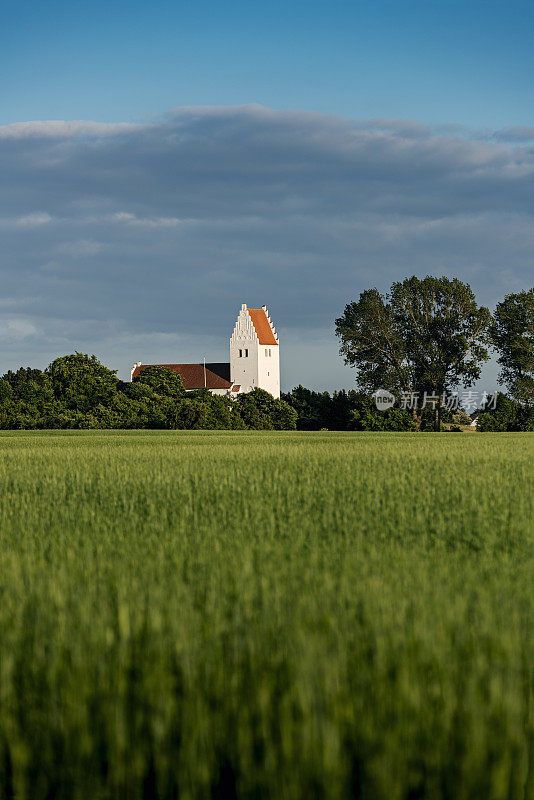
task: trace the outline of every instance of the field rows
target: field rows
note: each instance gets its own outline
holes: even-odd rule
[[[534,798],[534,611],[533,438],[528,434],[443,435],[310,433],[94,432],[4,432],[0,439],[0,797],[38,798],[368,798],[384,800]]]

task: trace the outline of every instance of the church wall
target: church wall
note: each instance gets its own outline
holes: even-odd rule
[[[241,386],[241,392],[248,392],[258,387],[259,378],[258,363],[258,351],[257,342],[250,338],[242,338],[230,343],[231,382]],[[242,356],[238,355],[241,350]]]
[[[258,360],[258,384],[276,398],[280,397],[280,376],[279,353],[279,346],[259,345]]]
[[[241,392],[248,392],[258,387],[264,389],[276,397],[280,397],[279,345],[263,345],[259,343],[258,337],[247,308],[246,304],[242,304],[230,342],[230,362],[231,382],[241,385]]]

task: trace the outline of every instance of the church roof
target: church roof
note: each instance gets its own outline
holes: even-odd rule
[[[204,388],[211,389],[231,389],[233,384],[230,381],[230,364],[223,362],[220,363],[213,362],[206,363],[204,372],[204,364],[160,364],[154,365],[142,364],[137,366],[132,374],[132,380],[140,374],[145,369],[150,366],[159,366],[180,374],[185,390],[191,390]]]
[[[248,311],[258,338],[260,345],[279,345],[274,335],[272,327],[266,313],[265,309],[262,308],[258,309],[247,308]]]

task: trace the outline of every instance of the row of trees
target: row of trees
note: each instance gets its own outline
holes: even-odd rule
[[[341,342],[340,351],[346,363],[356,369],[356,380],[361,390],[371,393],[379,389],[386,389],[398,396],[404,394],[422,397],[426,394],[435,398],[434,429],[440,430],[443,410],[442,398],[461,386],[468,388],[480,377],[482,364],[488,360],[490,348],[496,349],[501,370],[498,382],[508,389],[508,399],[528,427],[534,400],[534,289],[507,295],[492,315],[487,307],[479,306],[469,285],[457,279],[427,277],[420,279],[414,276],[392,284],[390,291],[384,295],[376,289],[367,290],[360,294],[359,300],[346,305],[343,316],[336,320],[336,333]],[[500,409],[484,412],[484,428],[490,430],[492,417],[486,414],[502,414],[503,400]],[[422,411],[414,406],[412,412],[415,425],[420,428],[423,422]]]
[[[534,430],[534,290],[507,295],[493,313],[478,304],[470,287],[457,279],[412,277],[394,284],[385,296],[373,288],[362,293],[359,300],[348,304],[335,325],[345,362],[355,368],[359,391],[320,393],[299,386],[278,401],[261,389],[233,398],[213,395],[205,390],[186,393],[179,375],[160,367],[148,367],[131,383],[124,383],[94,357],[77,353],[56,359],[43,371],[28,368],[7,372],[0,380],[0,428],[127,428],[320,430],[440,430],[444,421],[453,427],[470,422],[464,411],[444,408],[442,398],[462,386],[466,389],[478,379],[492,346],[498,353],[501,384],[507,387],[508,394],[499,394],[495,408],[479,414],[479,430]],[[377,389],[387,389],[394,394],[436,398],[426,409],[414,404],[411,410],[396,407],[379,412],[372,396]]]
[[[0,429],[138,428],[161,429],[249,429],[291,430],[296,428],[297,412],[283,400],[277,400],[260,388],[234,399],[224,396],[215,396],[206,390],[185,393],[181,376],[163,368],[154,366],[146,369],[131,383],[118,381],[115,372],[102,365],[94,356],[77,353],[56,359],[43,371],[28,368],[6,373],[0,380]]]
[[[282,398],[297,411],[297,428],[301,430],[392,431],[433,431],[435,426],[435,411],[429,406],[414,416],[412,411],[396,407],[383,411],[377,409],[373,397],[366,393],[357,391],[317,392],[298,386]],[[517,402],[500,391],[486,411],[476,413],[479,431],[534,431],[534,406]],[[474,420],[461,408],[453,409],[442,407],[440,420],[441,430],[460,431]]]
[[[358,391],[316,392],[299,386],[277,400],[261,389],[237,397],[215,396],[206,390],[185,393],[180,375],[160,367],[147,367],[131,384],[117,380],[115,372],[102,365],[95,357],[77,353],[56,359],[44,370],[24,368],[6,373],[0,380],[0,429],[32,429],[115,428],[195,429],[348,430],[414,430],[416,425],[411,413],[396,407],[384,412],[377,409],[373,397]],[[470,419],[463,413],[448,416],[447,422],[467,423]],[[428,411],[420,426],[427,430],[432,423],[431,415]]]
[[[377,409],[373,396],[364,392],[353,390],[347,391],[341,390],[333,393],[313,391],[299,385],[289,393],[281,396],[297,413],[297,429],[302,430],[319,430],[324,429],[350,431],[410,431],[419,430],[428,431],[433,429],[434,421],[434,413],[431,406],[422,411],[417,421],[410,410],[394,407],[384,411]],[[470,425],[471,419],[463,409],[454,410],[444,409],[442,413],[442,425],[446,425],[448,429],[460,429],[461,425]]]

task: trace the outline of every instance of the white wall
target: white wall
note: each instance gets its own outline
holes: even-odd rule
[[[258,342],[255,330],[245,305],[243,303],[230,341],[230,378],[232,383],[239,384],[242,392],[248,392],[258,387]],[[241,350],[242,356],[238,355]],[[244,352],[248,351],[247,357]]]
[[[230,345],[231,382],[240,385],[241,391],[246,392],[251,391],[259,386],[258,363],[258,344],[252,339],[244,339]],[[238,356],[240,350],[242,355]],[[244,354],[248,351],[248,355]]]
[[[279,345],[258,345],[258,385],[270,393],[277,399],[280,395],[280,375],[279,352]]]
[[[230,342],[230,373],[232,382],[241,386],[241,392],[248,392],[259,387],[269,392],[275,397],[280,397],[279,345],[260,345],[251,318],[244,303],[239,313]],[[244,355],[247,350],[249,355]]]

